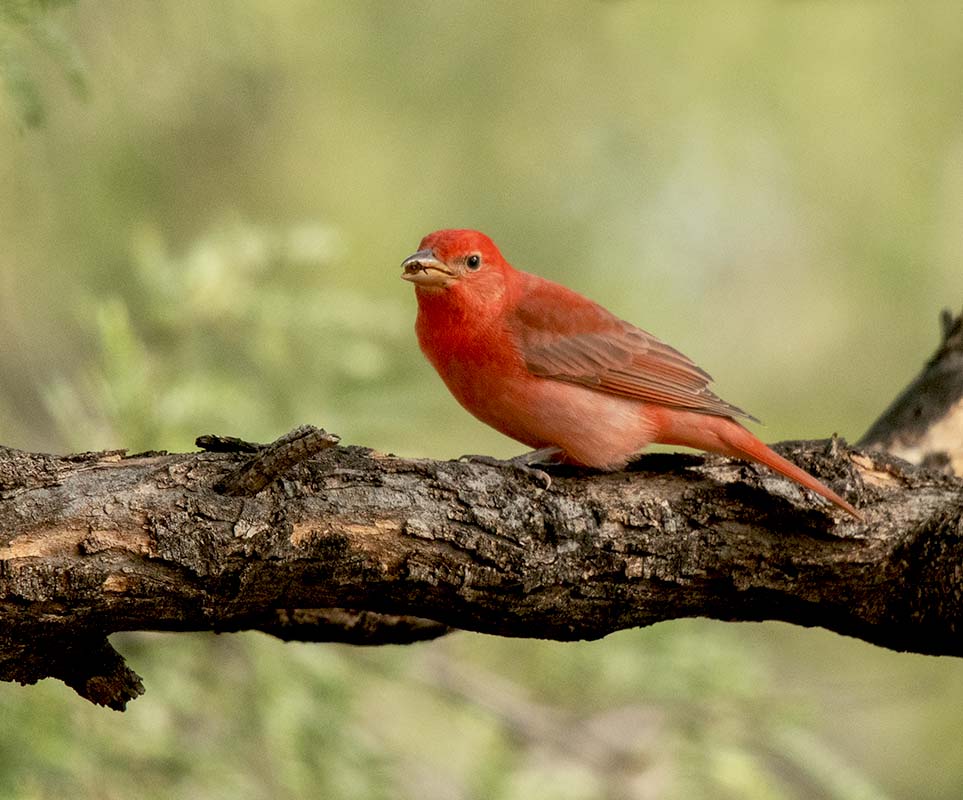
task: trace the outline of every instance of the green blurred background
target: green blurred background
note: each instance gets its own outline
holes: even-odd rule
[[[719,394],[766,420],[763,438],[859,437],[936,345],[936,312],[963,300],[963,13],[957,4],[850,3],[446,2],[87,2],[0,0],[0,435],[5,445],[34,450],[190,449],[195,435],[212,432],[266,441],[301,423],[318,423],[353,443],[410,456],[511,455],[521,449],[461,412],[416,349],[412,288],[399,280],[399,264],[426,232],[442,227],[478,227],[491,235],[514,264],[565,282],[674,344],[716,375]],[[267,637],[140,634],[114,637],[149,688],[123,715],[87,705],[59,683],[0,687],[0,797],[187,798],[947,798],[963,796],[963,662],[892,653],[818,630],[687,620],[574,646],[459,634],[428,645],[362,651],[340,646],[282,644]]]

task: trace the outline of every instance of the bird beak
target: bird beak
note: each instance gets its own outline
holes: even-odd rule
[[[455,279],[455,275],[445,264],[438,260],[430,249],[417,251],[402,262],[403,275],[402,279],[412,282],[417,286],[440,287],[449,285],[451,281]]]

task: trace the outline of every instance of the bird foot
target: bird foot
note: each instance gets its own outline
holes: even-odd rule
[[[551,462],[551,457],[561,452],[558,448],[550,447],[536,450],[508,459],[498,459],[490,456],[473,454],[461,456],[457,461],[483,464],[498,468],[510,468],[541,484],[545,490],[550,489],[552,482],[551,476],[546,472],[531,465],[534,464],[546,464]]]

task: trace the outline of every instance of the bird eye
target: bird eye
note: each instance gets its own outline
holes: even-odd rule
[[[476,270],[480,267],[481,263],[481,257],[477,254],[471,254],[466,260],[466,264],[469,269]]]

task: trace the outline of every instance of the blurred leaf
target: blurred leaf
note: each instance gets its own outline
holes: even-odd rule
[[[0,73],[21,122],[28,127],[39,127],[46,122],[47,114],[43,94],[45,60],[59,69],[77,95],[84,95],[87,89],[83,64],[79,52],[51,14],[61,9],[75,4],[77,0],[0,0]]]
[[[119,442],[136,449],[189,448],[197,434],[208,431],[268,438],[349,401],[358,409],[378,400],[371,391],[405,379],[394,351],[406,325],[405,315],[394,305],[376,302],[353,290],[322,286],[319,279],[341,259],[335,233],[320,225],[304,225],[278,230],[236,222],[216,229],[193,243],[182,256],[171,256],[155,230],[143,230],[135,244],[134,262],[127,277],[124,296],[89,297],[77,310],[83,325],[92,326],[100,347],[94,358],[51,384],[46,394],[47,406],[69,445],[82,449]]]

